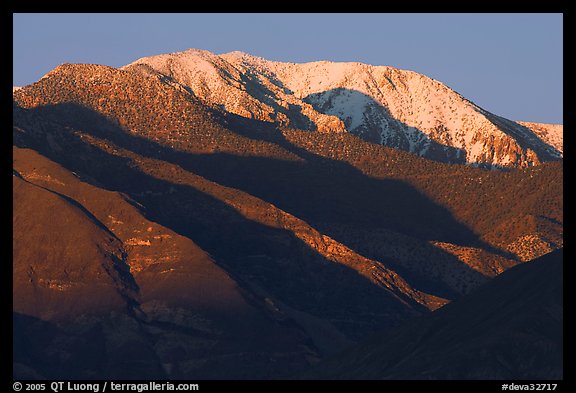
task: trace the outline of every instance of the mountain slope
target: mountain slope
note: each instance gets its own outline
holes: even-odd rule
[[[28,87],[14,97],[23,105],[39,105],[32,110],[15,109],[15,139],[19,146],[31,146],[83,173],[103,184],[128,194],[148,209],[148,213],[158,221],[198,241],[232,271],[268,291],[268,297],[277,297],[279,302],[339,324],[348,334],[361,335],[364,329],[371,330],[378,324],[393,325],[400,319],[442,304],[446,301],[414,288],[383,263],[365,258],[344,245],[317,231],[306,222],[261,199],[236,189],[219,185],[195,174],[183,159],[195,157],[182,152],[207,152],[215,150],[264,159],[274,155],[274,161],[287,158],[287,163],[303,161],[300,157],[276,144],[246,138],[218,125],[201,103],[155,77],[144,77],[136,73],[91,65],[66,65],[58,68],[36,84]],[[139,110],[145,105],[155,106],[146,97],[164,98],[163,104],[143,114]],[[366,298],[346,296],[353,290],[366,292]],[[337,308],[327,295],[343,297]],[[110,94],[102,95],[101,85],[108,85]],[[367,321],[349,316],[366,314]],[[152,132],[148,125],[160,121]],[[183,150],[166,149],[165,145],[178,147]],[[129,132],[124,131],[118,124],[125,124]],[[88,107],[98,108],[105,117]],[[60,155],[58,149],[69,152],[64,156]],[[333,274],[340,278],[340,282],[333,281]]]
[[[205,50],[190,49],[186,51],[142,58],[123,68],[153,70],[184,86],[205,103],[237,115],[301,129],[323,132],[350,132],[368,141],[412,152],[422,156],[442,161],[501,167],[526,167],[561,157],[561,152],[541,139],[531,128],[496,116],[482,109],[439,82],[418,73],[385,66],[374,66],[358,63],[337,63],[325,61],[301,64],[274,62],[239,52],[216,55]]]
[[[529,122],[523,122],[519,121],[518,123],[532,130],[538,137],[561,153],[563,153],[563,124],[549,124]]]
[[[511,269],[468,295],[427,316],[413,320],[385,336],[375,337],[354,349],[341,354],[318,365],[306,378],[349,379],[480,379],[535,380],[563,378],[563,250],[557,250],[533,261]]]
[[[85,172],[94,172],[113,188],[125,190],[135,197],[149,191],[129,179],[117,180],[120,173],[110,165],[104,172],[99,169],[102,163],[89,168],[84,163],[93,153],[72,160],[77,144],[68,146],[71,134],[67,131],[82,130],[84,141],[91,135],[102,141],[97,143],[112,152],[122,147],[140,155],[171,163],[221,185],[246,192],[289,213],[345,246],[411,275],[410,285],[426,292],[432,290],[425,282],[434,277],[449,287],[432,293],[446,298],[465,292],[492,276],[517,263],[511,255],[503,255],[497,248],[516,253],[525,261],[561,245],[562,163],[552,163],[518,172],[488,172],[461,166],[452,166],[420,159],[410,154],[364,142],[348,134],[313,133],[267,127],[265,122],[241,121],[242,117],[224,119],[212,112],[180,86],[156,74],[144,75],[139,70],[116,70],[109,67],[90,65],[62,65],[35,84],[28,86],[13,96],[21,106],[33,108],[22,118],[17,107],[15,116],[16,138],[26,137],[18,128],[28,128],[27,134],[38,148],[55,150],[51,153],[77,167],[81,162]],[[70,157],[60,155],[53,143],[56,135],[64,139],[62,149],[70,152]],[[399,237],[407,237],[409,246],[396,247]],[[43,116],[42,127],[36,127],[35,115]],[[58,126],[45,126],[48,119],[57,120]],[[425,256],[431,252],[436,256],[432,263]],[[523,246],[540,242],[539,249]],[[162,191],[162,185],[154,185],[155,192]],[[126,160],[112,160],[124,166]],[[170,224],[175,218],[166,218]]]
[[[306,338],[299,329],[283,325],[283,316],[254,305],[264,300],[249,295],[201,249],[190,240],[145,218],[133,203],[120,194],[108,191],[82,181],[74,174],[32,150],[15,148],[14,153],[14,287],[14,312],[18,314],[18,324],[22,329],[33,331],[45,321],[55,333],[45,342],[30,344],[26,336],[15,350],[16,361],[45,376],[142,378],[150,373],[159,377],[230,378],[265,378],[286,373],[288,369],[305,367],[306,357],[314,354],[314,347],[306,347]],[[84,342],[90,338],[102,342],[97,358],[82,366],[83,362],[96,354],[83,354]],[[51,358],[51,350],[66,334],[71,337],[58,347],[71,358]],[[245,367],[237,367],[243,359],[251,359]],[[31,364],[29,356],[40,358]],[[71,367],[71,360],[81,363]]]
[[[66,313],[79,314],[88,312],[96,314],[113,310],[124,310],[129,307],[124,298],[133,296],[134,290],[125,260],[121,242],[96,219],[62,195],[28,182],[17,173],[13,177],[13,199],[14,203],[13,218],[13,260],[14,306],[16,310],[47,319],[62,318]],[[38,230],[38,226],[51,230]]]
[[[182,84],[141,64],[120,70],[105,66],[64,64],[40,80],[13,93],[15,168],[30,182],[62,194],[81,204],[117,237],[138,288],[131,311],[96,325],[95,332],[128,332],[120,336],[135,338],[131,346],[146,348],[146,363],[155,375],[186,378],[281,377],[372,333],[392,329],[404,320],[423,314],[467,293],[504,270],[562,245],[562,161],[507,172],[493,171],[426,160],[406,152],[363,141],[350,133],[300,131],[210,108]],[[17,322],[33,331],[42,330],[42,321],[33,321],[15,309]],[[69,332],[61,324],[52,328],[47,351]],[[114,367],[99,363],[92,372],[111,372]],[[128,358],[135,375],[143,371]],[[75,342],[91,341],[81,333]],[[146,340],[153,334],[159,347]],[[45,374],[58,375],[58,370],[46,369]],[[217,296],[221,282],[225,296]]]

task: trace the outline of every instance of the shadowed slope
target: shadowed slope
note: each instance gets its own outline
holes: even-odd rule
[[[464,297],[427,316],[413,320],[384,336],[372,338],[359,346],[336,356],[318,365],[306,378],[335,379],[506,379],[510,380],[529,379],[534,380],[563,378],[563,250],[558,250],[534,260],[511,269]]]
[[[314,354],[314,346],[298,327],[281,322],[286,317],[258,305],[263,300],[239,287],[231,277],[214,263],[213,259],[190,240],[148,219],[122,195],[82,182],[76,175],[32,150],[14,148],[14,311],[23,316],[14,321],[24,331],[40,329],[40,319],[50,326],[44,341],[35,341],[20,335],[14,358],[22,367],[48,377],[144,378],[149,376],[177,378],[270,378],[307,365],[306,356]],[[83,353],[91,339],[103,344],[95,353]],[[67,353],[72,362],[61,358],[52,358],[51,347]],[[70,339],[58,344],[67,334]]]

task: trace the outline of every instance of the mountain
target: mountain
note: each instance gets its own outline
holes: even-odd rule
[[[563,160],[507,171],[493,171],[429,160],[408,152],[368,142],[348,132],[313,132],[239,115],[209,105],[189,87],[142,64],[120,69],[94,64],[63,64],[32,84],[13,93],[14,186],[22,195],[21,220],[15,220],[15,268],[15,370],[23,375],[120,378],[119,369],[134,377],[154,375],[163,378],[280,378],[297,373],[318,361],[378,332],[390,331],[405,321],[429,313],[470,292],[510,268],[563,246]],[[44,240],[53,226],[53,239],[62,231],[62,240],[47,248]],[[64,223],[53,217],[55,209],[74,212]],[[89,302],[97,302],[99,287],[104,289],[100,313]],[[87,291],[91,296],[74,297],[74,291]],[[37,275],[31,282],[27,275],[31,268]],[[39,209],[47,214],[25,214]]]
[[[14,148],[13,276],[15,324],[14,363],[22,378],[31,374],[51,378],[142,378],[146,375],[162,378],[196,377],[225,379],[266,378],[308,365],[307,357],[314,356],[316,349],[301,332],[288,324],[279,312],[259,306],[264,299],[246,297],[245,292],[233,278],[215,263],[214,259],[190,240],[146,218],[136,203],[125,195],[101,188],[30,149]]]
[[[18,334],[14,357],[21,375],[84,377],[120,377],[116,372],[120,364],[124,373],[135,378],[147,375],[175,378],[270,378],[289,374],[320,356],[349,346],[350,340],[340,330],[358,334],[377,325],[386,326],[439,305],[446,301],[416,290],[381,263],[367,259],[310,227],[307,223],[259,199],[239,191],[215,184],[174,164],[132,152],[97,138],[92,132],[113,132],[116,138],[128,135],[102,116],[70,104],[26,110],[14,104],[14,177],[30,186],[12,196],[23,206],[15,211],[14,231],[22,237],[15,237],[14,312]],[[115,260],[130,283],[130,292],[123,291],[118,279],[111,280],[111,293],[130,293],[114,302],[105,299],[94,285]],[[54,219],[59,207],[43,203],[46,198],[33,194],[39,188],[65,205],[77,206],[85,220]],[[126,73],[104,67],[69,67],[64,74],[104,80],[104,76],[126,77]],[[135,90],[158,97],[166,85],[149,81],[148,90],[140,90],[147,83],[128,73],[121,90],[131,95]],[[206,129],[226,134],[200,106],[186,100],[181,103],[196,120],[203,119]],[[92,274],[86,267],[86,261],[99,261],[91,254],[110,249],[108,238],[113,239],[114,253],[106,252]],[[65,93],[76,91],[63,80],[53,79],[57,71],[40,83],[54,84]],[[82,354],[91,339],[103,344],[93,359],[88,359]],[[68,80],[76,86],[90,95],[94,90],[77,79]],[[35,342],[26,337],[39,331],[53,332]],[[147,149],[145,142],[127,139],[133,149]],[[68,359],[54,359],[50,352],[55,345]],[[56,240],[45,250],[47,227]],[[191,237],[207,247],[218,261],[192,242]],[[124,358],[113,349],[124,348],[135,357]],[[86,237],[67,239],[65,232],[77,236],[87,230]],[[31,211],[46,211],[47,217],[25,214]],[[233,280],[217,265],[222,265],[234,276]],[[91,301],[103,303],[99,313]],[[93,225],[109,236],[102,239]],[[62,255],[67,257],[71,266],[61,263]],[[347,297],[352,291],[367,297]],[[57,95],[35,92],[36,97]],[[33,281],[28,280],[30,270],[36,274]],[[89,292],[76,295],[72,288]],[[70,334],[67,344],[57,344]],[[87,130],[82,134],[70,124]],[[231,367],[242,362],[246,367]],[[39,267],[31,261],[43,261]]]
[[[554,148],[561,153],[563,153],[563,124],[550,124],[527,122],[522,122],[518,122],[518,123],[532,130],[540,139]]]
[[[359,63],[342,63],[323,61],[302,64],[271,61],[240,52],[234,52],[218,55],[204,50],[190,49],[185,51],[142,58],[123,68],[139,69],[145,73],[156,72],[187,89],[206,104],[240,116],[305,130],[334,133],[349,132],[367,141],[411,152],[426,157],[446,162],[463,163],[497,168],[506,167],[526,167],[562,157],[556,138],[550,143],[531,127],[492,114],[466,99],[440,82],[418,73],[387,66],[375,66]]]
[[[558,250],[511,269],[464,297],[431,314],[412,320],[386,335],[374,337],[360,345],[319,364],[306,378],[318,379],[454,379],[555,380],[563,378],[563,250]]]

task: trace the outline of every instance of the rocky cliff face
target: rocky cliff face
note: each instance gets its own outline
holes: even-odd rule
[[[301,129],[322,132],[350,132],[368,141],[412,152],[425,157],[447,162],[465,163],[493,167],[524,167],[555,159],[562,155],[555,141],[552,145],[529,127],[494,115],[484,110],[441,83],[418,73],[385,66],[375,66],[358,63],[337,63],[324,61],[300,64],[270,61],[239,52],[217,55],[207,51],[192,49],[187,51],[142,58],[124,68],[136,68],[146,66],[147,72],[155,71],[182,85],[204,102],[212,106],[237,115]]]

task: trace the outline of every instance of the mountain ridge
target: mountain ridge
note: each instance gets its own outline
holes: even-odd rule
[[[285,366],[301,367],[307,363],[305,357],[314,355],[315,348],[299,330],[279,323],[279,313],[255,305],[262,299],[248,297],[236,280],[215,263],[214,259],[192,241],[145,217],[139,206],[125,195],[98,187],[31,149],[14,147],[14,196],[15,200],[14,229],[14,312],[33,319],[21,320],[21,329],[36,329],[39,320],[54,329],[64,329],[54,337],[68,332],[70,339],[59,348],[67,355],[85,365],[79,369],[69,366],[66,358],[53,359],[50,365],[29,365],[46,378],[55,375],[74,377],[86,377],[93,373],[100,377],[121,376],[114,365],[118,361],[130,373],[132,369],[139,370],[135,377],[144,375],[142,370],[154,370],[153,375],[176,378],[185,375],[211,375],[217,378],[245,378],[243,370],[230,368],[234,362],[249,353],[265,362],[275,357],[289,359]],[[107,353],[95,362],[88,362],[90,355],[77,348],[86,339],[84,333],[96,329],[96,338],[107,343],[95,351]],[[53,357],[49,345],[34,349],[34,356],[46,359]],[[129,348],[141,357],[116,353],[115,346]],[[68,217],[69,210],[80,219],[91,218],[88,223],[78,223]],[[21,356],[28,340],[24,339],[15,349],[16,356]],[[228,369],[208,371],[210,364],[228,364]],[[49,195],[36,202],[30,188]],[[50,237],[37,229],[39,225],[53,228]],[[212,358],[203,355],[207,348],[212,348]],[[102,269],[97,265],[98,259],[92,255],[101,255]],[[32,209],[37,213],[31,217],[24,212]],[[216,354],[229,360],[218,360]],[[121,266],[112,270],[109,265]],[[238,343],[230,339],[236,335]],[[54,208],[54,199],[60,203]],[[254,376],[256,369],[248,370]]]
[[[354,62],[339,62],[321,61],[306,63],[289,63],[272,61],[240,52],[231,52],[219,55],[208,51],[191,49],[186,51],[141,58],[122,68],[129,68],[137,64],[145,64],[191,89],[195,95],[209,105],[238,115],[292,127],[323,132],[351,132],[371,142],[406,150],[433,159],[494,167],[527,166],[561,157],[561,151],[542,140],[528,127],[515,122],[505,122],[474,104],[438,81],[418,73],[387,66],[375,66]]]
[[[560,249],[510,269],[466,296],[435,312],[408,322],[388,336],[376,336],[351,349],[322,362],[301,378],[306,379],[474,379],[523,380],[546,379],[557,380],[563,378],[563,250]]]
[[[348,132],[313,132],[228,112],[199,98],[191,88],[143,63],[121,69],[93,64],[63,64],[32,85],[13,92],[14,182],[26,180],[68,197],[89,217],[95,217],[119,239],[116,244],[140,290],[131,298],[149,318],[134,308],[113,318],[97,319],[87,335],[77,334],[85,325],[49,325],[49,342],[36,342],[45,358],[67,330],[75,333],[71,342],[79,345],[92,337],[137,351],[134,342],[142,343],[143,364],[95,350],[105,360],[73,375],[87,376],[93,372],[112,372],[115,364],[126,362],[136,377],[149,370],[160,377],[239,378],[276,378],[292,373],[375,332],[393,329],[404,321],[458,299],[504,271],[562,246],[562,160],[506,171],[490,171],[463,165],[452,165],[366,141]],[[208,329],[203,314],[192,317],[189,312],[203,302],[218,316],[214,295],[218,276],[235,289],[226,292],[269,334],[263,336],[225,314]],[[20,307],[32,297],[24,296],[14,305],[15,323],[28,333],[42,330],[44,316]],[[26,217],[38,237],[50,225],[39,216]],[[21,290],[29,287],[25,272],[31,258],[20,258],[12,263],[25,267],[17,282]],[[40,241],[16,244],[32,254],[43,251]],[[57,376],[59,371],[45,365],[27,372]],[[238,85],[258,90],[257,76],[248,76]],[[28,349],[19,354],[19,367],[33,364]],[[235,362],[244,366],[232,373],[216,372]],[[158,338],[158,346],[138,333],[140,329]],[[60,268],[51,263],[44,279]],[[285,108],[284,116],[293,116],[294,108]],[[93,228],[85,219],[75,225]],[[249,348],[256,335],[259,348]],[[106,239],[94,235],[96,246]],[[37,300],[38,309],[51,309]],[[180,334],[190,327],[194,334]],[[182,300],[179,291],[191,295]],[[44,210],[41,197],[37,209]]]

